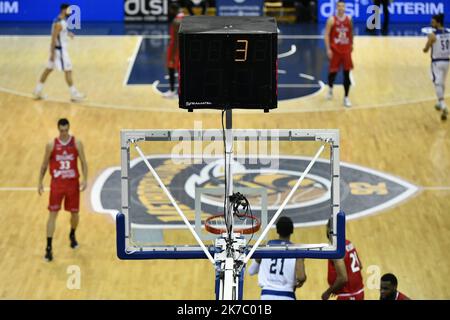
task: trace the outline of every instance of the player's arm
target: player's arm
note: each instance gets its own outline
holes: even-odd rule
[[[426,44],[423,50],[424,53],[427,53],[435,42],[436,41],[436,37],[434,33],[430,33],[428,36],[428,39]]]
[[[262,259],[255,259],[253,263],[252,263],[248,269],[249,274],[252,275],[258,274],[260,266],[261,260]]]
[[[345,285],[348,280],[345,264],[343,259],[336,259],[338,260],[333,260],[337,275],[335,282],[322,294],[322,299],[324,300],[328,300],[331,295],[334,294],[340,290]]]
[[[175,56],[179,49],[179,40],[178,33],[180,25],[180,23],[178,20],[174,20],[173,24],[174,32],[173,37],[174,35],[173,44],[174,42],[174,47],[173,47],[171,60],[174,64],[175,62]]]
[[[55,57],[55,53],[56,41],[60,32],[61,32],[62,28],[60,24],[61,23],[55,23],[54,26],[51,37],[50,57],[50,61],[54,61]]]
[[[48,167],[49,162],[51,154],[52,144],[50,143],[48,143],[45,148],[45,152],[42,164],[40,170],[38,182],[38,194],[41,195],[44,191],[43,184],[43,180]]]
[[[360,269],[361,270],[363,270],[363,265],[360,258],[359,254],[356,252],[356,254],[358,261]]]
[[[325,45],[327,53],[328,58],[331,59],[332,55],[332,53],[330,45],[330,35],[332,27],[334,22],[334,18],[333,17],[329,17],[326,24],[325,32],[324,37]]]
[[[80,160],[83,178],[80,185],[81,191],[83,191],[85,190],[87,186],[88,174],[88,167],[84,151],[84,148],[82,142],[79,140],[77,140],[77,148]]]
[[[350,39],[351,47],[351,51],[353,51],[354,39],[354,29],[353,20],[350,16],[349,21],[350,19]]]
[[[296,270],[296,288],[299,288],[303,286],[307,279],[305,268],[304,259],[296,259],[295,272]]]

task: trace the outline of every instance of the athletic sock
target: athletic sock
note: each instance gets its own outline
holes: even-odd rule
[[[47,237],[47,250],[51,250],[52,246],[52,237]]]
[[[328,84],[331,90],[333,87],[333,86],[337,73],[333,72],[330,72],[328,76]]]
[[[76,95],[78,92],[76,88],[74,87],[76,86],[73,86],[69,87],[69,88],[71,95]]]
[[[345,97],[348,97],[349,92],[351,84],[350,75],[349,71],[344,71],[344,85]]]
[[[74,237],[75,235],[75,229],[71,228],[70,235],[70,237]]]
[[[35,91],[37,92],[41,92],[43,90],[44,84],[45,83],[39,82],[38,83],[36,86],[36,87]]]
[[[169,81],[170,87],[170,91],[175,91],[175,70],[174,68],[170,68],[168,69],[169,75]]]

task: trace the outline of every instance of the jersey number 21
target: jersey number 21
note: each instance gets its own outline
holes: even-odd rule
[[[270,273],[273,274],[277,274],[277,269],[278,269],[278,274],[280,275],[284,275],[283,271],[284,265],[284,258],[280,259],[271,259],[272,262],[270,266]],[[278,261],[281,261],[279,269],[277,267],[278,267]]]

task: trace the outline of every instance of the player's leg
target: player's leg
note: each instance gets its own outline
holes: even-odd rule
[[[170,68],[169,66],[168,70],[169,80],[169,90],[163,93],[163,96],[167,98],[175,98],[177,95],[177,93],[175,89],[175,83],[176,79],[175,74],[175,68]]]
[[[80,196],[79,185],[78,181],[76,181],[67,189],[67,193],[65,195],[65,210],[71,212],[71,218],[70,223],[71,227],[69,237],[70,242],[70,246],[73,250],[78,247],[78,242],[77,242],[75,233],[79,223],[79,200]]]
[[[349,99],[349,93],[351,85],[350,74],[350,72],[353,68],[353,64],[351,54],[351,52],[347,52],[349,53],[344,54],[342,59],[344,74],[343,72],[344,78],[344,106],[347,107],[351,107],[351,103]]]
[[[431,65],[431,76],[433,84],[434,85],[437,99],[437,103],[434,107],[438,110],[441,111],[441,100],[443,100],[443,92],[442,88],[439,83],[439,77],[438,73],[439,73],[437,66],[437,62],[432,62]]]
[[[202,10],[202,15],[206,15],[208,7],[208,0],[203,0],[201,4]]]
[[[77,242],[75,233],[77,226],[78,228],[79,220],[79,212],[72,212],[71,215],[71,221],[70,219],[71,228],[69,236],[70,242],[70,247],[74,249],[78,247],[78,242]]]
[[[50,68],[47,66],[41,75],[39,81],[36,86],[33,92],[33,97],[36,99],[42,99],[46,97],[43,95],[43,91],[44,85],[49,75],[53,70],[53,68]]]
[[[49,211],[49,214],[47,222],[47,247],[52,247],[52,239],[54,234],[56,222],[56,219],[59,211]]]
[[[39,82],[43,84],[44,84],[47,79],[49,75],[53,70],[53,68],[49,68],[47,67],[43,72],[40,78]]]
[[[186,0],[186,7],[190,15],[194,15],[193,9],[193,5],[194,6],[192,1],[190,0]]]
[[[52,246],[52,241],[55,229],[56,221],[57,216],[60,209],[64,194],[60,189],[54,186],[50,187],[49,203],[48,207],[49,213],[46,230],[47,242],[45,257],[47,261],[53,261]]]
[[[44,83],[45,83],[49,75],[54,69],[55,67],[59,70],[62,70],[61,61],[61,54],[60,50],[55,50],[54,53],[54,57],[53,61],[49,59],[46,68],[41,75],[40,79],[33,92],[33,97],[36,99],[41,99],[45,98],[45,97],[42,92],[44,87]]]
[[[65,79],[70,91],[71,99],[74,102],[82,101],[83,100],[85,96],[77,90],[74,84],[72,72],[72,65],[70,57],[67,50],[63,49],[64,50],[58,50],[59,54],[59,61],[57,61],[60,66],[61,66],[61,70],[64,71],[65,75]]]
[[[329,89],[327,95],[327,99],[332,99],[333,95],[333,88],[334,82],[336,78],[337,72],[329,71],[328,78],[328,83]]]
[[[336,77],[338,71],[339,71],[341,60],[341,55],[336,52],[333,51],[332,54],[329,65],[328,82],[329,89],[327,95],[327,99],[332,99],[333,95],[333,87]]]
[[[175,70],[177,69],[178,65],[177,66],[178,60],[178,56],[176,52],[174,52],[174,47],[170,44],[167,49],[166,58],[166,66],[168,71],[169,81],[169,86],[170,84],[169,90],[163,93],[163,97],[168,98],[173,98],[177,97],[177,93],[175,90]]]
[[[448,112],[448,107],[445,102],[445,85],[449,69],[450,63],[443,61],[440,68],[441,70],[441,78],[442,76],[441,83],[442,94],[441,107],[442,112],[441,119],[443,120],[447,120]]]
[[[53,260],[52,247],[52,241],[55,229],[57,214],[58,216],[58,211],[49,211],[49,214],[47,222],[47,231],[46,229],[47,235],[47,243],[45,256],[44,258],[49,262]]]
[[[343,70],[344,82],[344,106],[347,107],[351,107],[351,103],[349,99],[349,94],[351,83],[350,77],[350,73],[349,69],[348,71]]]
[[[170,89],[173,93],[175,90],[175,69],[173,68],[169,68],[168,71],[169,77],[169,81]]]
[[[442,111],[441,119],[446,121],[448,113],[448,108],[445,103],[444,97],[446,76],[448,72],[448,63],[439,61],[437,62],[433,62],[431,67],[433,83],[434,83],[436,94],[438,102],[435,106],[436,110]]]
[[[65,73],[65,79],[70,91],[71,96],[71,100],[75,102],[81,101],[84,99],[84,95],[79,92],[74,85],[73,82],[72,70],[66,70]]]

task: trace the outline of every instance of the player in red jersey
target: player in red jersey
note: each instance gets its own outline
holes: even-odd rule
[[[185,15],[177,3],[171,3],[169,11],[169,16],[173,17],[170,27],[169,34],[170,32],[170,38],[169,45],[167,51],[167,58],[166,65],[168,69],[169,77],[170,89],[163,94],[163,97],[173,99],[178,97],[177,91],[175,89],[175,73],[179,68],[179,48],[178,33],[181,21]]]
[[[362,275],[361,276],[362,265],[359,259],[356,249],[350,241],[346,239],[346,251],[343,259],[329,260],[328,263],[328,282],[330,286],[322,295],[322,300],[328,300],[330,296],[337,295],[337,300],[364,300],[364,287]],[[327,236],[330,240],[331,224],[331,218],[327,225]]]
[[[344,107],[351,107],[351,103],[348,97],[351,83],[350,78],[350,70],[353,69],[353,64],[351,54],[353,50],[353,24],[351,18],[345,14],[345,5],[344,1],[337,1],[337,14],[328,18],[324,38],[328,57],[330,61],[328,79],[329,91],[327,97],[328,99],[332,99],[333,95],[333,86],[337,73],[342,65],[344,78],[344,88],[345,92],[344,103]]]
[[[390,273],[386,274],[381,277],[380,290],[380,300],[412,300],[402,293],[398,291],[397,290],[398,281],[394,274]]]
[[[48,208],[49,212],[49,216],[47,224],[47,244],[45,258],[48,261],[52,261],[53,257],[52,250],[52,240],[55,228],[56,219],[64,198],[64,210],[71,212],[71,230],[69,236],[71,248],[75,249],[78,245],[75,235],[75,231],[79,222],[79,198],[80,190],[85,191],[87,184],[87,175],[88,169],[83,147],[82,142],[69,134],[69,129],[70,125],[68,119],[59,119],[58,124],[59,136],[46,145],[45,153],[39,176],[38,190],[39,196],[44,192],[43,181],[48,166],[51,176],[50,195]],[[78,156],[80,159],[83,177],[80,185],[79,181],[79,175],[77,162]]]

